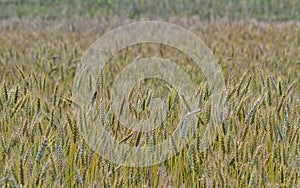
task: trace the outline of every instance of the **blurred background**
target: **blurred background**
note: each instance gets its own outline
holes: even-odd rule
[[[265,20],[296,20],[300,18],[300,1],[296,0],[255,0],[251,1],[245,0],[216,0],[212,1],[202,0],[128,0],[121,1],[117,0],[33,0],[0,0],[0,19],[16,17],[23,19],[39,18],[50,19],[55,19],[63,17],[67,18],[68,17],[80,16],[89,17],[101,17],[102,15],[119,16],[131,18],[143,18],[154,19],[170,17],[174,15],[179,16],[195,16],[201,19],[210,19],[210,20],[219,18],[242,19],[255,18]]]

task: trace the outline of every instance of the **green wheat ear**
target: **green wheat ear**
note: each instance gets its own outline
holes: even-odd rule
[[[49,139],[45,138],[44,139],[41,146],[40,147],[37,154],[36,155],[35,161],[38,162],[40,161],[45,150],[48,145],[48,140]]]

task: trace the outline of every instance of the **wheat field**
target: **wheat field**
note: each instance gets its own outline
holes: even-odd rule
[[[181,18],[174,16],[165,21],[185,27],[199,36],[212,51],[223,73],[226,86],[224,93],[225,108],[221,113],[224,117],[222,122],[215,126],[219,127],[216,137],[209,147],[204,151],[199,149],[200,131],[193,134],[193,143],[188,144],[174,156],[160,164],[147,167],[132,167],[119,165],[104,159],[89,147],[81,136],[77,126],[78,122],[72,111],[72,84],[77,66],[88,47],[98,38],[115,27],[136,21],[117,17],[87,20],[80,18],[57,20],[42,20],[30,21],[15,19],[0,20],[0,170],[0,187],[7,187],[300,187],[300,88],[299,83],[300,73],[300,24],[296,21],[258,21],[253,19],[239,20],[220,19],[207,21],[196,18]],[[115,76],[108,73],[117,73],[136,56],[157,55],[166,58],[176,58],[181,67],[191,74],[199,89],[195,95],[202,110],[196,123],[199,130],[203,127],[210,126],[210,88],[202,74],[192,68],[184,67],[187,57],[168,47],[149,44],[143,44],[122,50],[110,63],[125,59],[122,63],[114,64],[103,76],[104,100],[101,104],[106,128],[116,135],[118,141],[133,145],[138,144],[140,139],[145,139],[144,145],[154,145],[169,136],[177,125],[180,108],[184,103],[175,91],[165,92],[165,102],[168,107],[169,118],[161,121],[162,126],[148,133],[130,135],[131,131],[119,125],[118,114],[111,113],[108,89]],[[135,109],[140,108],[144,111],[148,110],[151,91],[155,83],[143,82],[132,90],[131,107],[133,113],[137,113]]]

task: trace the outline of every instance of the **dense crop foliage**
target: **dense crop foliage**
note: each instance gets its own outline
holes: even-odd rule
[[[106,31],[128,21],[112,20],[91,20],[87,22],[79,19],[62,23],[46,21],[26,23],[25,21],[1,21],[0,32],[0,186],[17,187],[101,187],[140,187],[145,186],[176,187],[181,186],[216,187],[300,187],[300,181],[300,89],[299,85],[300,55],[300,23],[289,23],[244,21],[232,22],[228,20],[205,22],[194,19],[182,19],[174,18],[169,21],[187,28],[196,33],[212,50],[222,69],[225,78],[227,91],[223,93],[225,102],[225,109],[221,113],[224,118],[223,122],[216,126],[220,127],[217,135],[211,146],[204,151],[198,149],[201,131],[194,133],[195,142],[188,145],[175,156],[161,164],[148,167],[123,167],[103,159],[86,144],[78,131],[77,122],[71,109],[73,105],[71,87],[77,65],[90,44]],[[161,122],[163,126],[156,130],[142,135],[133,133],[118,124],[118,114],[112,114],[110,110],[111,101],[107,100],[102,101],[105,126],[115,135],[117,140],[133,145],[138,145],[141,138],[149,145],[160,142],[174,130],[178,109],[184,102],[174,90],[165,93],[165,103],[169,108],[170,118]],[[145,44],[131,47],[120,52],[112,61],[127,60],[109,67],[116,73],[125,65],[136,57],[152,54],[166,58],[174,58],[183,68],[187,59],[184,55],[180,56],[178,51],[167,47]],[[199,131],[202,127],[210,126],[210,104],[209,97],[210,89],[201,73],[186,67],[199,86],[199,90],[195,95],[199,100],[199,105],[203,110],[199,115],[197,124]],[[146,112],[153,89],[151,82],[138,85],[132,92],[131,110],[133,114],[138,107]],[[108,75],[103,72],[103,86],[108,90],[114,75]]]

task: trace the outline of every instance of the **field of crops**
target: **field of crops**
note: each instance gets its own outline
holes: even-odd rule
[[[118,26],[137,21],[126,18],[114,17],[91,18],[87,20],[81,17],[56,20],[36,20],[2,19],[0,23],[0,179],[0,187],[300,187],[300,88],[299,83],[300,73],[300,23],[296,21],[259,21],[252,19],[239,20],[221,19],[206,21],[195,17],[183,18],[173,15],[164,20],[182,26],[199,36],[211,50],[221,69],[225,79],[226,89],[223,93],[224,107],[220,113],[223,121],[218,123],[212,121],[211,89],[201,72],[189,67],[185,67],[188,58],[177,50],[166,46],[151,44],[138,44],[120,51],[109,63],[108,70],[104,70],[100,82],[103,98],[96,101],[100,108],[104,126],[115,138],[118,142],[138,147],[155,145],[170,136],[179,122],[179,114],[186,106],[183,96],[179,96],[175,89],[166,90],[155,87],[162,82],[140,82],[131,90],[130,110],[139,119],[138,109],[146,114],[149,110],[154,90],[165,90],[157,95],[163,95],[168,119],[158,119],[159,127],[151,132],[135,132],[123,127],[118,120],[118,115],[112,112],[109,92],[112,81],[122,68],[136,58],[152,55],[176,60],[180,66],[190,74],[197,85],[198,89],[194,94],[201,112],[197,115],[196,130],[192,133],[193,141],[164,162],[150,166],[133,167],[120,165],[103,158],[85,142],[80,133],[79,126],[80,122],[72,110],[77,103],[72,98],[72,85],[76,69],[84,54],[91,44],[105,33]],[[203,128],[210,126],[218,127],[216,136],[211,144],[204,150],[200,148]],[[171,145],[169,150],[177,150],[176,146]],[[87,102],[91,101],[93,92]],[[152,151],[159,155],[159,151]]]

